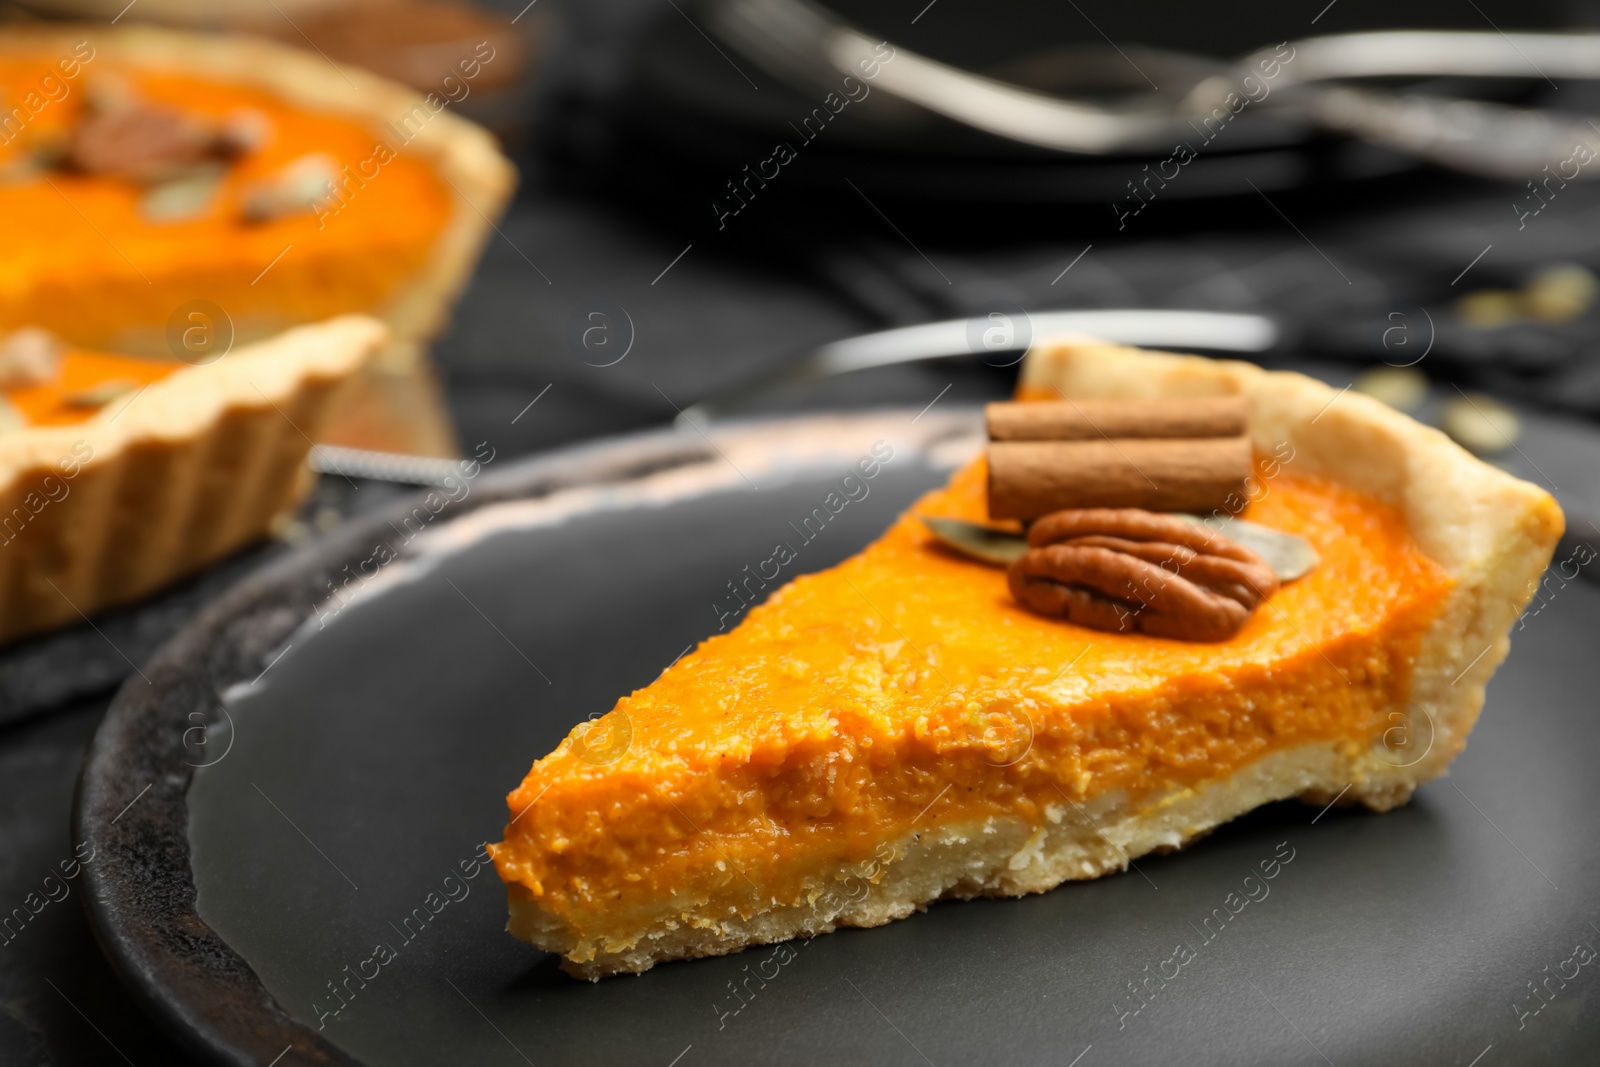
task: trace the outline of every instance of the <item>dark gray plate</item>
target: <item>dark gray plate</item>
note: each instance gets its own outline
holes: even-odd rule
[[[575,723],[645,683],[718,624],[712,604],[780,539],[800,546],[797,571],[821,569],[861,547],[971,446],[974,416],[904,413],[760,423],[701,437],[649,434],[482,474],[407,546],[395,515],[277,564],[217,601],[123,688],[87,757],[76,816],[78,838],[97,851],[86,869],[92,918],[109,954],[151,1011],[224,1063],[511,1064],[909,1063],[1474,1064],[1589,1062],[1600,1036],[1600,962],[1578,943],[1600,944],[1600,858],[1593,841],[1600,745],[1592,715],[1600,593],[1587,581],[1553,582],[1491,687],[1487,712],[1453,774],[1390,815],[1276,804],[1237,821],[1185,853],[1139,860],[1138,870],[1020,900],[942,904],[908,921],[591,984],[566,978],[552,958],[504,934],[504,892],[489,867],[467,876],[480,843],[500,836],[506,791]],[[895,443],[895,461],[811,543],[788,527],[815,508],[851,462],[879,438]],[[329,598],[327,582],[371,557],[380,540],[400,550],[348,603]],[[1245,904],[1246,877],[1276,858],[1275,876]]]

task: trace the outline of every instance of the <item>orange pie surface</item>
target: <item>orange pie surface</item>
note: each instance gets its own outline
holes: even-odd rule
[[[1008,594],[1004,571],[945,551],[913,516],[920,514],[986,519],[985,472],[981,459],[921,501],[870,548],[835,568],[791,581],[729,633],[715,636],[536,764],[507,802],[513,819],[493,856],[510,889],[571,926],[576,940],[602,946],[675,894],[707,897],[742,915],[804,899],[818,872],[861,861],[879,844],[926,828],[1017,816],[1037,826],[1111,793],[1149,806],[1281,749],[1318,741],[1368,749],[1387,727],[1384,709],[1403,706],[1421,636],[1439,611],[1452,580],[1414,544],[1401,514],[1349,488],[1282,470],[1266,481],[1243,517],[1309,538],[1322,556],[1315,570],[1283,588],[1225,643],[1198,643],[1092,631],[1026,612]]]
[[[114,346],[124,330],[163,328],[174,310],[188,301],[207,300],[223,308],[241,330],[258,323],[268,328],[380,307],[422,266],[450,213],[449,191],[428,164],[400,153],[381,165],[373,159],[378,136],[356,119],[302,110],[264,91],[184,75],[124,69],[106,54],[83,66],[77,78],[61,80],[52,55],[32,60],[0,59],[0,119],[27,97],[37,102],[42,77],[69,89],[0,139],[0,218],[7,220],[0,248],[0,330],[34,324],[81,344]],[[113,75],[126,81],[146,101],[217,121],[244,108],[267,117],[270,132],[264,142],[230,163],[204,215],[180,221],[152,221],[140,211],[146,187],[118,178],[60,171],[31,172],[16,165],[28,154],[61,141],[83,114],[90,85]],[[310,153],[326,153],[341,176],[350,174],[337,214],[296,213],[261,222],[246,221],[241,212],[245,191]]]
[[[95,415],[106,405],[82,401],[85,394],[112,384],[126,387],[125,392],[130,399],[137,391],[166,377],[184,365],[178,362],[148,359],[81,350],[69,350],[62,355],[57,375],[47,383],[4,390],[5,398],[29,426],[67,425],[84,421]],[[108,395],[107,403],[115,405],[127,399]]]

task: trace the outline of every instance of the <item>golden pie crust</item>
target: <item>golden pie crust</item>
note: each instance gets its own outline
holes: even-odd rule
[[[578,727],[507,799],[512,821],[493,855],[509,890],[512,934],[564,956],[563,969],[587,979],[644,970],[663,960],[722,954],[756,944],[900,919],[943,897],[1015,896],[1122,869],[1145,852],[1178,848],[1256,806],[1290,797],[1389,810],[1443,771],[1463,746],[1483,703],[1485,683],[1509,650],[1508,630],[1528,601],[1564,527],[1560,509],[1547,492],[1476,460],[1443,435],[1369,398],[1296,374],[1077,339],[1039,346],[1026,359],[1018,392],[1023,397],[1121,398],[1244,395],[1257,456],[1293,455],[1292,476],[1312,500],[1343,500],[1373,518],[1359,528],[1403,562],[1370,578],[1395,598],[1373,622],[1345,621],[1333,581],[1337,543],[1323,541],[1325,575],[1289,585],[1283,602],[1323,613],[1330,642],[1277,654],[1275,640],[1297,643],[1268,610],[1225,646],[1083,632],[1074,640],[1002,602],[1004,575],[970,570],[974,600],[961,600],[967,579],[932,555],[914,521],[903,520],[864,554],[828,572],[799,579],[617,706],[632,716]],[[1059,662],[1014,664],[987,652],[1000,687],[1013,669],[1065,675],[1072,643],[1112,647],[1069,681],[1073,701],[1044,706],[1030,733],[1031,758],[973,761],[958,714],[940,714],[909,676],[928,672],[913,655],[892,673],[863,649],[938,640],[912,617],[938,613],[958,635],[928,663],[981,690],[986,669],[966,671],[961,644],[1019,647],[1017,633],[1062,649]],[[1121,737],[1160,746],[1166,733],[1200,740],[1173,754],[1157,790],[1114,786]],[[588,730],[624,726],[647,748],[604,762],[583,758]],[[912,603],[895,627],[896,603],[817,605],[846,583],[862,597],[899,588]],[[863,632],[835,658],[804,659],[807,637],[834,627]],[[1228,764],[1208,763],[1212,743],[1236,730],[1267,732]],[[949,785],[976,765],[975,782],[1003,799],[985,809],[982,792],[951,801]],[[1083,729],[1112,739],[1089,754],[1050,745]],[[995,629],[987,639],[957,632],[963,603]],[[796,698],[796,719],[761,709],[806,687],[820,695]],[[935,502],[947,507],[982,470],[968,469]],[[928,568],[884,585],[874,584],[877,567]],[[852,824],[871,803],[904,815]],[[1024,771],[1047,782],[1037,798],[1020,795]],[[780,649],[772,656],[737,640],[742,630]],[[1135,661],[1158,665],[1148,682],[1125,671]],[[1345,549],[1342,562],[1365,560],[1365,544]],[[884,793],[884,783],[909,784],[916,796]],[[896,724],[897,701],[919,717]],[[899,776],[901,752],[921,761]],[[1260,665],[1242,655],[1268,643]],[[1273,737],[1299,718],[1314,725]],[[831,826],[853,827],[853,840],[839,839]],[[851,747],[827,747],[850,732]],[[1139,705],[1114,706],[1131,691]]]
[[[210,364],[183,368],[76,424],[28,427],[0,433],[0,642],[79,620],[107,607],[132,602],[227,555],[265,534],[274,517],[297,502],[311,483],[304,460],[340,389],[389,340],[387,327],[368,316],[345,316],[236,349]]]

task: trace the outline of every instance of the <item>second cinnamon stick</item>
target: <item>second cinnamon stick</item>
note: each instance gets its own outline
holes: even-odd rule
[[[1229,496],[1242,493],[1251,468],[1252,451],[1248,436],[1193,439],[1144,439],[1053,441],[997,441],[988,448],[989,508],[991,519],[1031,519],[1068,507],[1136,507],[1156,511],[1208,512],[1228,507]]]
[[[1088,399],[1054,401],[1002,402],[985,405],[988,436],[993,440],[1081,440],[1133,438],[1200,438],[1233,437],[1246,433],[1249,406],[1243,396],[1195,396],[1191,397],[1118,400]]]

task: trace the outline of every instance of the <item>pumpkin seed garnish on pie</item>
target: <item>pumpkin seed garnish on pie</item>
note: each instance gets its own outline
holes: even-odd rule
[[[945,548],[921,518],[947,518],[1022,532],[1016,501],[1072,492],[1082,481],[1053,478],[1047,459],[1115,467],[1115,456],[1068,441],[1021,449],[990,446],[995,464],[1045,475],[998,497],[981,457],[915,506],[870,547],[838,567],[791,581],[729,632],[711,637],[601,719],[574,730],[507,798],[512,820],[492,854],[509,891],[511,933],[562,956],[570,974],[592,978],[804,935],[901,919],[941,898],[1022,895],[1119,870],[1147,851],[1173,849],[1258,805],[1287,798],[1394,808],[1462,751],[1514,622],[1562,532],[1562,513],[1547,492],[1477,460],[1440,434],[1373,400],[1289,373],[1087,342],[1046,345],[1026,357],[1019,399],[1085,402],[1242,397],[1248,473],[1226,514],[1310,543],[1275,565],[1241,542],[1161,512],[1186,511],[1166,479],[1192,476],[1136,425],[1121,436],[1146,442],[1125,454],[1174,460],[1152,468],[1152,500],[1137,479],[1102,478],[1104,501],[1058,499],[1020,517],[1032,523],[1011,567]],[[1211,456],[1189,485],[1223,485],[1240,456],[1230,428],[1186,454]],[[625,746],[590,745],[588,729],[627,739]]]

